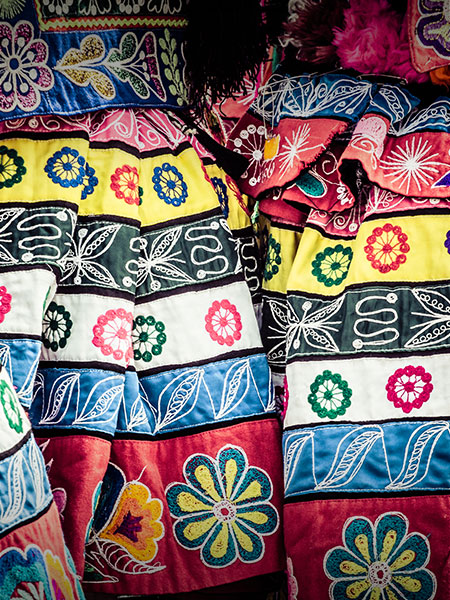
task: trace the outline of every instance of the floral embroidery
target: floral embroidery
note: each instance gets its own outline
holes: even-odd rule
[[[0,286],[0,323],[4,322],[5,315],[10,312],[11,308],[11,304],[12,296],[7,292],[7,288],[4,286]]]
[[[406,253],[410,251],[410,247],[407,243],[408,237],[399,226],[394,226],[387,222],[383,227],[376,227],[367,239],[367,246],[364,247],[367,257],[373,268],[378,270],[382,273],[387,273],[391,270],[396,270],[407,260]]]
[[[2,145],[0,148],[0,190],[4,187],[9,188],[16,184],[21,182],[24,174],[26,173],[26,169],[24,165],[24,159],[17,154],[16,150],[8,148]]]
[[[351,404],[352,391],[349,387],[347,381],[343,380],[340,374],[336,374],[326,369],[322,374],[317,376],[310,387],[311,393],[308,397],[308,401],[311,405],[313,411],[317,413],[320,418],[326,418],[334,419],[338,416],[345,415],[346,410]]]
[[[333,580],[329,592],[330,600],[344,600],[370,598],[393,600],[400,597],[410,600],[433,600],[436,592],[436,579],[433,573],[426,569],[430,556],[429,539],[420,533],[408,533],[409,523],[407,517],[401,513],[390,512],[379,516],[374,524],[365,517],[354,517],[347,520],[343,529],[343,538],[344,546],[337,546],[328,551],[324,558],[324,569],[327,576]]]
[[[59,557],[53,555],[49,550],[44,553],[49,582],[53,593],[52,597],[56,600],[74,600],[72,585],[65,572],[63,566]]]
[[[241,334],[242,326],[240,313],[237,311],[236,306],[231,304],[227,299],[220,301],[214,301],[205,317],[206,324],[205,328],[213,341],[217,341],[221,345],[225,345],[232,346],[235,342],[241,338]]]
[[[163,506],[159,499],[153,498],[148,487],[138,480],[128,482],[122,470],[112,463],[109,463],[101,488],[97,487],[94,493],[93,504],[95,511],[90,525],[86,547],[86,569],[84,579],[88,581],[105,581],[104,569],[107,563],[112,570],[122,571],[121,565],[125,564],[131,567],[130,572],[143,574],[155,572],[165,568],[158,563],[151,564],[158,552],[158,541],[164,537],[164,527],[161,521]]]
[[[161,48],[161,59],[165,66],[164,73],[169,82],[169,90],[176,98],[177,103],[180,107],[188,101],[186,88],[183,75],[180,68],[181,62],[176,52],[177,48],[176,39],[170,35],[170,31],[167,27],[164,31],[164,37],[159,37],[159,44]],[[171,11],[166,2],[159,7],[165,10]]]
[[[450,15],[448,9],[448,4],[443,0],[419,0],[418,3],[421,16],[418,20],[416,30],[421,43],[426,47],[432,47],[439,56],[446,58],[450,57]]]
[[[281,247],[280,243],[276,241],[272,235],[269,235],[265,265],[264,272],[264,279],[267,281],[271,280],[279,271],[279,267],[282,261],[281,254]]]
[[[135,360],[142,360],[146,362],[150,362],[154,356],[160,355],[162,351],[162,347],[167,339],[165,332],[165,325],[160,321],[156,321],[153,316],[146,316],[138,315],[133,323],[132,340]]]
[[[81,156],[77,150],[65,146],[61,150],[54,153],[52,157],[48,159],[47,163],[44,169],[50,179],[55,183],[60,185],[65,188],[72,187],[76,187],[82,184],[86,174],[85,167],[85,159]]]
[[[55,352],[60,348],[64,348],[67,344],[67,340],[70,336],[73,323],[70,314],[63,305],[59,305],[52,301],[49,306],[43,321],[43,343],[45,348],[48,348]]]
[[[42,0],[43,6],[48,7],[48,11],[58,16],[67,15],[69,12],[70,6],[71,8],[75,0]]]
[[[87,196],[93,193],[95,187],[98,183],[98,179],[95,175],[95,169],[93,168],[86,162],[85,165],[85,172],[82,184],[83,188],[81,194],[81,199],[84,200],[88,197]]]
[[[0,6],[0,19],[4,19],[9,20],[18,15],[23,9],[25,4],[25,0],[3,0]]]
[[[11,428],[19,434],[23,432],[23,422],[19,405],[14,393],[9,385],[4,380],[0,380],[0,401],[2,405],[5,416]]]
[[[296,578],[294,574],[292,558],[287,557],[287,578],[288,596],[288,600],[297,600],[297,595],[299,590],[298,587],[298,583]]]
[[[444,245],[447,249],[447,251],[450,255],[450,231],[448,231],[446,235],[446,240],[444,241]]]
[[[81,39],[79,48],[69,48],[61,60],[57,62],[55,69],[77,86],[86,87],[90,85],[103,99],[112,100],[116,97],[116,89],[107,72],[111,74],[121,82],[128,84],[140,99],[149,99],[153,94],[165,102],[166,94],[160,77],[158,61],[156,57],[156,38],[154,32],[148,32],[142,37],[138,38],[134,32],[128,31],[121,36],[118,48],[111,48],[107,54],[105,45],[100,36],[93,34],[87,35]],[[89,4],[93,4],[93,0],[89,0]]]
[[[115,360],[125,360],[126,364],[131,360],[133,353],[131,343],[131,333],[133,318],[132,313],[120,308],[108,310],[105,314],[98,317],[97,322],[93,329],[94,336],[92,341],[94,345],[100,349],[103,355],[108,356],[112,355]]]
[[[187,185],[184,181],[182,174],[173,166],[166,162],[160,167],[156,167],[152,178],[153,186],[158,195],[158,197],[168,204],[178,207],[185,202],[188,195]]]
[[[326,247],[323,252],[319,252],[312,263],[312,274],[316,277],[318,281],[329,287],[340,284],[347,277],[349,268],[353,257],[353,252],[351,248],[339,244],[333,247]]]
[[[126,203],[130,205],[134,204],[139,206],[141,203],[141,189],[139,186],[139,176],[137,168],[126,165],[120,168],[117,168],[115,172],[111,177],[111,183],[110,187],[114,191],[117,198],[125,200]]]
[[[17,107],[24,111],[29,112],[37,108],[41,101],[41,91],[47,91],[53,87],[54,81],[51,69],[46,66],[49,54],[47,43],[39,39],[33,39],[33,28],[30,22],[20,21],[13,26],[6,22],[0,23],[0,111],[7,112],[13,111]]]
[[[414,408],[419,408],[428,400],[433,389],[431,382],[432,376],[421,366],[415,367],[410,365],[402,369],[397,369],[394,374],[389,377],[386,387],[388,400],[394,403],[395,408],[401,408],[404,413],[409,413]]]
[[[171,515],[176,519],[173,528],[176,539],[181,546],[189,550],[200,549],[200,557],[203,563],[210,567],[222,568],[233,563],[239,558],[243,563],[252,563],[261,560],[265,550],[263,536],[272,534],[277,530],[279,521],[277,511],[269,501],[272,496],[272,484],[266,472],[254,466],[249,467],[247,456],[241,448],[234,446],[226,446],[220,449],[215,459],[203,454],[195,454],[188,458],[184,466],[183,472],[186,483],[176,483],[169,485],[166,491],[167,501]]]
[[[219,200],[220,206],[222,210],[224,217],[227,218],[229,214],[229,203],[227,187],[221,178],[216,177],[212,177],[211,180]]]
[[[0,553],[0,598],[16,598],[22,600],[75,600],[72,588],[72,583],[65,572],[60,559],[49,550],[42,551],[38,546],[33,544],[27,546],[25,550],[12,547],[6,549]]]

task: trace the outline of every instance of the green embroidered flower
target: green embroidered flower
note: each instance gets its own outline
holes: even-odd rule
[[[272,235],[269,235],[266,259],[264,271],[264,278],[267,282],[274,277],[279,271],[279,266],[282,262],[281,253],[281,247],[280,243],[276,241]]]
[[[153,316],[145,317],[139,314],[133,322],[132,339],[135,360],[142,360],[145,362],[150,362],[154,356],[162,354],[162,347],[166,341],[165,326],[161,321],[156,321]]]
[[[26,169],[24,165],[24,159],[18,155],[15,150],[2,145],[0,148],[0,190],[4,187],[9,188],[15,184],[21,182],[24,174],[26,173]]]
[[[45,315],[43,321],[43,343],[45,348],[48,348],[55,352],[60,348],[64,348],[67,344],[67,340],[70,336],[73,323],[70,314],[63,305],[59,305],[54,302],[51,302]]]
[[[351,247],[344,247],[341,243],[333,247],[328,247],[322,252],[318,253],[312,263],[312,274],[316,277],[318,281],[329,287],[340,284],[347,276],[353,254]]]
[[[341,374],[333,374],[330,370],[325,370],[322,375],[318,375],[310,387],[311,393],[308,397],[308,401],[311,405],[313,411],[317,413],[320,418],[326,418],[334,419],[338,416],[345,415],[346,410],[351,404],[352,390],[348,387],[348,383],[342,379]]]
[[[4,380],[0,380],[0,400],[7,420],[11,428],[19,434],[23,432],[23,422],[18,402],[13,392],[8,384]]]

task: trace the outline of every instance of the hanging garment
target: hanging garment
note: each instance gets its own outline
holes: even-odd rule
[[[31,431],[31,425],[24,410],[20,404],[8,373],[10,369],[8,346],[2,342],[0,349],[6,364],[0,371],[0,599],[38,599],[58,600],[62,598],[73,600],[84,600],[84,595],[74,569],[73,561],[64,543],[57,506],[58,490],[54,490],[55,500],[48,481],[44,460]],[[10,312],[12,298],[2,285],[1,320]]]
[[[75,118],[37,117],[1,123],[2,151],[8,158],[10,181],[2,190],[3,252],[2,279],[5,294],[12,296],[0,328],[11,358],[12,376],[23,403],[30,406],[30,416],[46,461],[52,486],[57,491],[65,537],[88,594],[136,595],[186,592],[283,569],[283,551],[280,525],[281,483],[280,435],[267,363],[246,278],[259,302],[258,251],[243,198],[225,173],[194,137],[183,134],[183,123],[174,115],[159,110],[121,110],[99,111]],[[22,383],[26,374],[35,380],[34,390]]]
[[[270,276],[263,286],[263,337],[272,368],[286,374],[287,407],[283,438],[285,485],[284,528],[290,598],[306,600],[329,597],[335,600],[394,598],[445,600],[450,589],[449,548],[449,463],[448,359],[450,283],[448,190],[450,113],[449,99],[442,97],[428,104],[401,87],[367,82],[367,98],[357,106],[362,82],[340,75],[331,85],[330,76],[285,78],[278,76],[269,94],[263,90],[229,140],[241,152],[252,153],[252,166],[239,183],[244,191],[257,190],[260,211],[270,220],[274,241],[268,238],[266,266]],[[296,231],[296,244],[279,230],[280,222]],[[332,137],[347,109],[353,112],[340,132]],[[267,146],[277,137],[277,152],[267,153]],[[269,143],[265,142],[266,123],[271,123]],[[311,147],[320,144],[323,152],[312,155]],[[288,159],[291,142],[298,140],[295,150]]]

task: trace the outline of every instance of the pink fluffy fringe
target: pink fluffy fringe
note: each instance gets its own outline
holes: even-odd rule
[[[422,83],[428,81],[428,75],[418,73],[412,65],[410,57],[406,20],[402,24],[402,16],[393,10],[387,0],[368,0],[364,3],[359,0],[349,0],[350,8],[344,10],[344,29],[335,28],[333,44],[336,46],[341,65],[345,68],[351,68],[363,73],[389,74],[401,77],[410,82]]]

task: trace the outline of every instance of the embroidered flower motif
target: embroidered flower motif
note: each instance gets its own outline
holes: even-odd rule
[[[431,381],[432,377],[422,366],[415,367],[410,365],[402,369],[397,369],[394,374],[389,377],[386,387],[388,400],[394,403],[395,408],[401,408],[404,413],[409,413],[414,408],[419,408],[428,400],[433,389]]]
[[[344,546],[337,546],[328,551],[324,558],[324,569],[326,574],[333,582],[330,587],[329,596],[332,600],[394,599],[403,598],[410,600],[433,600],[436,592],[436,579],[433,573],[425,568],[430,559],[430,547],[427,537],[419,533],[408,533],[409,523],[407,517],[401,513],[390,512],[379,516],[373,525],[368,518],[356,516],[347,520],[343,529],[343,538]]]
[[[49,54],[47,43],[39,39],[33,39],[33,28],[30,22],[20,21],[13,26],[6,22],[0,23],[0,111],[11,112],[17,107],[22,110],[28,112],[37,108],[41,101],[41,91],[47,91],[53,87],[54,81],[51,69],[46,66]]]
[[[444,245],[447,249],[447,251],[450,255],[450,231],[448,231],[446,235],[446,240],[444,241]]]
[[[0,324],[4,321],[6,314],[10,312],[11,308],[11,302],[12,298],[10,294],[7,292],[7,288],[4,286],[0,286]]]
[[[24,174],[26,173],[26,169],[24,165],[24,159],[17,154],[16,150],[8,148],[2,145],[0,148],[0,189],[5,188],[3,187],[9,188],[16,184],[21,182]]]
[[[178,207],[185,202],[188,195],[187,185],[184,181],[182,174],[173,166],[166,162],[160,167],[156,167],[152,178],[153,186],[160,199],[164,200],[165,203]]]
[[[264,272],[264,279],[267,281],[271,280],[279,271],[279,267],[282,261],[281,254],[281,247],[280,243],[276,241],[272,235],[269,235],[265,265]]]
[[[126,482],[119,491],[116,503],[109,507],[112,509],[111,515],[107,513],[107,521],[98,533],[98,538],[110,541],[126,549],[128,553],[138,561],[149,562],[156,556],[158,549],[157,542],[164,536],[164,528],[160,520],[162,515],[163,509],[162,503],[159,499],[153,498],[147,486],[138,481]],[[108,489],[100,495],[99,504],[100,510],[108,508]],[[112,472],[113,469],[120,470],[110,463],[108,469],[111,473],[107,478],[107,482],[111,475],[118,476]],[[94,517],[94,528],[99,524]],[[116,481],[112,481],[115,488]]]
[[[162,351],[162,347],[167,339],[165,332],[165,326],[163,322],[154,320],[156,319],[152,316],[145,317],[139,314],[133,322],[132,339],[135,360],[142,360],[146,362],[150,362],[154,356],[160,355]]]
[[[446,58],[450,57],[450,40],[449,36],[450,30],[450,12],[448,7],[448,3],[444,0],[419,0],[418,5],[421,16],[417,20],[416,31],[422,45],[426,47],[432,47],[439,56]]]
[[[43,6],[47,8],[48,13],[52,16],[59,16],[68,15],[70,7],[72,7],[74,0],[43,0]]]
[[[247,456],[241,448],[234,446],[226,446],[220,449],[215,459],[203,454],[196,454],[189,457],[184,466],[183,472],[186,483],[175,483],[168,486],[166,493],[170,513],[176,519],[173,530],[179,544],[189,550],[200,549],[200,557],[203,563],[210,567],[225,567],[235,562],[238,558],[245,563],[252,563],[261,560],[264,554],[264,545],[263,536],[272,534],[277,530],[279,521],[277,511],[269,501],[272,496],[272,484],[266,472],[254,466],[249,467]]]
[[[227,186],[226,185],[221,178],[217,177],[212,177],[211,180],[219,200],[220,206],[222,210],[224,217],[227,218],[229,214],[229,203]]]
[[[133,318],[132,313],[120,308],[108,310],[105,314],[98,317],[97,322],[93,329],[94,336],[92,341],[94,345],[100,349],[103,355],[108,356],[112,355],[115,360],[120,360],[124,359],[127,365],[133,355],[131,340],[131,333]]]
[[[396,270],[407,260],[406,253],[410,251],[410,247],[407,243],[408,237],[399,226],[394,226],[387,222],[383,227],[376,227],[367,239],[367,246],[364,247],[367,257],[373,268],[378,270],[382,273],[386,273],[392,270]]]
[[[317,413],[320,418],[326,418],[334,419],[338,416],[345,415],[346,410],[351,404],[352,391],[349,387],[347,381],[343,380],[340,374],[336,374],[326,369],[322,374],[317,376],[314,381],[310,386],[311,393],[308,397],[308,401],[311,405],[313,411]]]
[[[44,554],[48,578],[53,593],[52,596],[52,600],[74,600],[75,598],[73,592],[72,585],[65,572],[59,556],[54,556],[48,549]]]
[[[60,185],[65,188],[76,187],[83,184],[86,172],[85,169],[85,159],[81,156],[77,150],[65,146],[59,151],[55,152],[51,158],[49,158],[44,169],[50,179],[55,183]]]
[[[25,0],[2,0],[0,7],[0,19],[5,20],[10,20],[14,17],[18,15],[23,9],[25,4]]]
[[[231,304],[227,299],[220,301],[214,301],[205,317],[206,324],[205,328],[213,341],[217,341],[221,345],[225,345],[232,346],[235,342],[241,338],[242,323],[240,314],[237,310],[235,305]]]
[[[73,323],[70,314],[63,305],[59,305],[52,301],[49,306],[43,320],[43,343],[45,348],[48,348],[55,352],[60,348],[64,348],[67,344],[67,340],[70,336]]]
[[[312,273],[318,281],[329,287],[340,284],[347,277],[349,268],[353,257],[353,250],[349,247],[344,247],[341,243],[333,247],[326,247],[323,252],[319,252],[312,263],[313,268]]]
[[[14,393],[10,386],[4,380],[0,380],[0,401],[2,405],[4,413],[9,424],[9,426],[19,434],[23,432],[23,422],[19,405]]]
[[[10,546],[0,553],[0,597],[17,600],[75,600],[72,584],[64,570],[61,560],[49,550],[42,551],[36,544],[30,544],[24,550]]]
[[[126,203],[130,205],[139,205],[143,202],[141,201],[142,190],[139,186],[139,176],[137,168],[127,165],[123,165],[123,167],[119,167],[111,177],[111,183],[110,187],[114,191],[117,198],[125,200]]]
[[[95,175],[95,171],[86,161],[85,166],[85,172],[84,177],[82,182],[83,188],[81,194],[81,199],[84,200],[88,197],[87,196],[93,193],[95,187],[98,183],[98,179]]]

